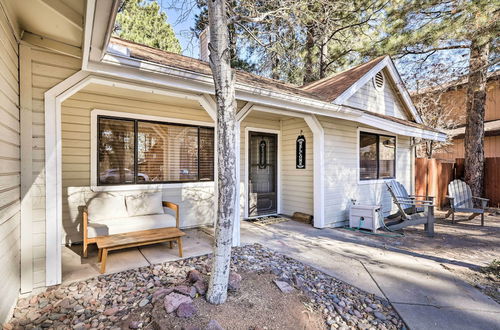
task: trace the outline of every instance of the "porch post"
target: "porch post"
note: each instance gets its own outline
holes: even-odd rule
[[[240,177],[240,171],[241,173],[240,164],[240,121],[236,120],[236,135],[235,139],[236,143],[236,149],[235,147],[236,153],[236,189],[235,193],[236,197],[234,208],[235,206],[235,216],[233,226],[233,246],[240,246],[240,220],[241,222],[240,215],[241,208],[240,201],[240,184],[241,186]]]
[[[313,169],[314,192],[313,196],[314,200],[314,227],[319,228],[325,228],[324,192],[324,149],[324,130],[321,124],[315,115],[305,116],[304,119],[311,130],[313,134],[313,156],[314,160]]]

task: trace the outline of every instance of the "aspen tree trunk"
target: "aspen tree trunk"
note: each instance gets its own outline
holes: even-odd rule
[[[489,41],[473,40],[471,45],[467,94],[466,122],[465,137],[464,143],[465,145],[465,181],[470,186],[473,196],[477,196],[482,197],[483,193],[484,175],[484,119],[485,113],[486,91],[487,73],[489,49]]]
[[[217,160],[218,172],[218,196],[215,227],[215,239],[212,268],[206,300],[213,304],[223,304],[227,297],[228,278],[229,278],[233,225],[235,213],[236,189],[236,113],[236,107],[234,83],[234,76],[231,69],[230,60],[231,53],[230,48],[226,6],[224,0],[207,0],[208,5],[210,36],[209,48],[210,52],[209,59],[214,81],[217,109],[217,134],[218,156]]]

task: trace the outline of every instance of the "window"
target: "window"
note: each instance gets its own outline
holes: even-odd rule
[[[359,144],[360,146],[359,154],[360,162],[360,180],[395,178],[395,161],[396,137],[364,132],[360,132]]]
[[[214,128],[121,118],[98,116],[98,185],[122,184],[162,183],[205,181],[212,181],[214,177]]]

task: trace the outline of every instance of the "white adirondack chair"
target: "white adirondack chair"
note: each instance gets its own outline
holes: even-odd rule
[[[389,230],[395,230],[414,225],[424,224],[424,228],[430,237],[434,236],[434,198],[430,196],[409,195],[403,185],[395,180],[385,183],[392,198],[399,211],[391,218],[400,217],[400,221],[387,223],[386,226]],[[420,197],[425,198],[426,199],[416,199]]]
[[[477,215],[481,215],[481,226],[484,226],[484,212],[487,205],[489,199],[472,196],[471,188],[464,182],[460,180],[456,179],[449,183],[448,188],[448,196],[446,196],[450,201],[451,208],[446,215],[445,218],[447,218],[452,214],[452,223],[456,222],[455,221],[455,212],[473,213],[468,219],[471,220],[477,216]],[[481,205],[480,207],[474,207],[474,200],[480,201]]]

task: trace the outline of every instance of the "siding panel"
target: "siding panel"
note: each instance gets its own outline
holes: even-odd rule
[[[0,11],[0,129],[2,133],[0,139],[0,279],[1,277],[0,290],[2,297],[0,301],[0,325],[5,320],[19,293],[20,285],[20,159],[19,94],[18,56],[19,52],[16,40],[10,29],[8,21],[3,11]]]
[[[368,182],[358,183],[358,141],[357,124],[341,120],[336,120],[324,117],[319,117],[325,130],[325,224],[332,226],[342,226],[348,218],[348,211],[351,204],[351,199],[355,199],[359,204],[372,204],[381,205],[385,216],[389,213],[393,207],[391,199],[383,182]],[[409,189],[411,185],[411,158],[410,139],[402,136],[397,136],[396,167],[396,178]],[[342,147],[340,153],[338,145]]]

